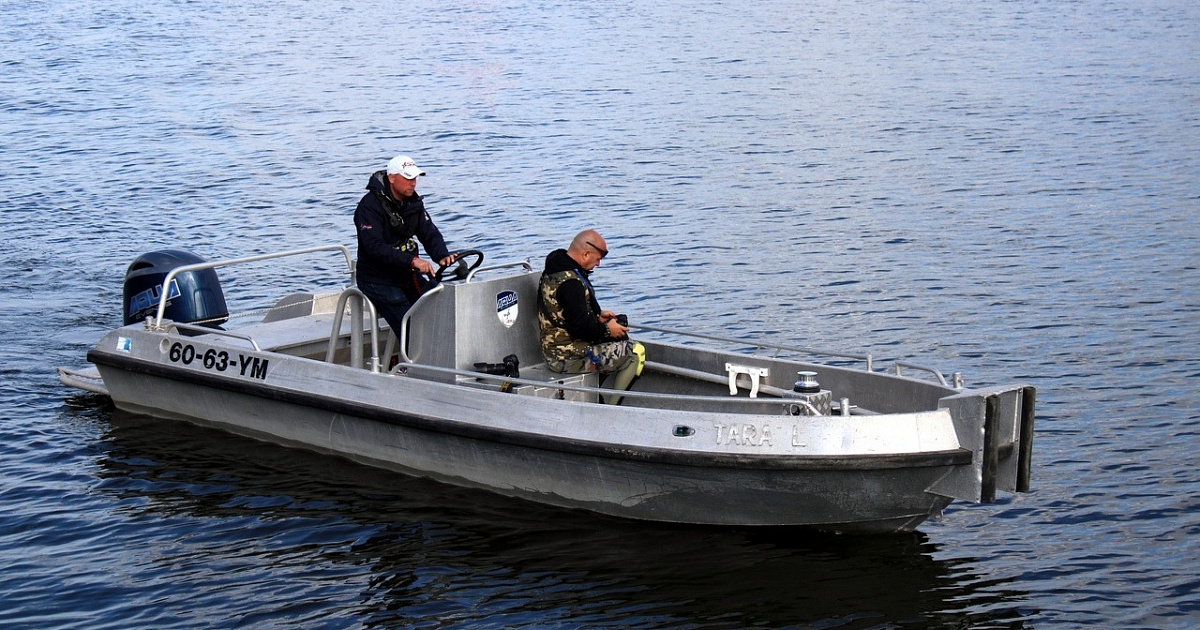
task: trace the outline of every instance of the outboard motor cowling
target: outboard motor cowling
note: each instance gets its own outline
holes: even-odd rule
[[[124,283],[124,324],[128,325],[155,316],[164,291],[163,282],[169,272],[178,267],[205,262],[200,256],[184,250],[170,249],[146,253],[135,259],[128,267]],[[228,319],[228,310],[217,274],[213,268],[176,274],[166,292],[167,305],[163,317],[181,323],[192,323],[215,328]]]

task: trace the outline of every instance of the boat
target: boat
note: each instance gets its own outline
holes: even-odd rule
[[[845,533],[909,532],[956,500],[992,503],[999,493],[1029,491],[1036,389],[1023,383],[967,389],[959,375],[904,362],[880,369],[871,354],[845,353],[631,323],[634,335],[646,348],[645,370],[618,406],[603,402],[608,390],[597,375],[549,372],[540,351],[537,318],[538,271],[527,260],[485,265],[482,251],[464,251],[455,265],[439,270],[397,331],[389,329],[355,285],[355,262],[346,246],[328,245],[210,262],[183,250],[152,252],[136,259],[125,276],[125,324],[105,334],[87,354],[91,367],[58,370],[61,383],[108,396],[121,410],[171,421],[186,421],[273,443],[344,457],[363,464],[550,505],[640,521],[738,527],[791,527]],[[336,259],[337,285],[264,299],[258,310],[229,315],[217,269],[285,262],[289,282],[299,276],[300,260],[327,274],[331,255]],[[242,288],[246,295],[263,295],[261,287]]]

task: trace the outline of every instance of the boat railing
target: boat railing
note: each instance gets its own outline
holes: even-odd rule
[[[897,361],[894,365],[895,374],[902,377],[902,367],[930,373],[936,377],[941,385],[945,387],[950,387],[949,383],[939,370],[929,367],[905,362]],[[961,389],[960,375],[955,374],[957,384],[955,389]]]
[[[728,376],[715,374],[703,371],[648,360],[644,363],[647,369],[658,372],[723,386],[729,382]],[[787,398],[792,396],[791,391],[766,384],[759,384],[756,392],[777,398]],[[789,401],[789,403],[800,405],[810,412],[810,415],[820,415],[819,411],[807,401],[798,399]]]
[[[294,256],[324,251],[339,251],[344,255],[346,262],[351,285],[355,284],[355,273],[354,262],[349,250],[344,245],[327,245],[231,259],[199,263],[177,267],[168,272],[163,281],[162,286],[170,286],[171,281],[178,275],[182,273],[229,266],[285,257]],[[147,320],[147,330],[161,330],[167,304],[167,300],[160,300],[156,316],[151,320]]]
[[[422,304],[426,302],[443,289],[443,284],[438,284],[425,292],[415,301],[403,317],[401,322],[400,331],[393,331],[398,339],[398,346],[397,350],[400,360],[405,363],[413,363],[411,358],[407,354],[407,333],[412,315],[419,310]],[[391,355],[392,348],[390,342],[386,352],[387,357]]]
[[[177,329],[187,330],[208,335],[214,335],[228,337],[243,340],[249,343],[255,351],[261,351],[260,345],[249,335],[224,330],[217,328],[212,328],[198,325],[172,322],[171,326]]]
[[[474,277],[479,273],[514,267],[521,267],[527,272],[532,271],[532,266],[530,261],[527,259],[522,261],[513,261],[484,267],[480,267],[473,270],[468,274],[465,281],[469,283],[473,281]]]
[[[746,398],[731,396],[710,396],[690,394],[677,394],[631,390],[616,390],[609,388],[585,385],[576,385],[552,380],[528,379],[432,365],[421,363],[402,363],[393,368],[393,372],[400,375],[408,375],[415,371],[446,374],[492,382],[502,385],[506,383],[512,386],[524,385],[605,396],[617,394],[624,398],[697,403],[709,402],[714,403],[759,406],[778,406],[790,415],[801,415],[800,409],[804,409],[814,415],[821,415],[810,403],[798,398],[790,398],[780,388],[781,397],[770,397]],[[564,377],[573,376],[565,373]]]
[[[631,324],[629,328],[694,338],[752,347],[756,356],[760,351],[774,350],[773,358],[779,358],[780,352],[789,352],[804,355],[826,356],[865,362],[865,371],[874,372],[874,357],[870,354],[861,354],[786,345],[721,336],[639,324]],[[894,365],[896,376],[902,376],[902,367],[932,374],[942,386],[949,387],[947,380],[940,371],[934,368],[906,362],[897,361]],[[956,388],[961,389],[960,375],[955,374]]]
[[[769,343],[744,339],[727,337],[640,324],[630,324],[629,328],[650,331],[727,343],[738,345],[750,346],[756,349],[755,354],[763,350],[774,350],[775,352],[772,358],[778,358],[780,352],[786,351],[801,354],[836,357],[846,359],[864,361],[866,365],[866,371],[873,371],[873,356],[869,354],[859,354]]]
[[[379,337],[378,315],[373,304],[357,287],[348,287],[339,295],[334,315],[325,361],[329,363],[334,363],[338,340],[341,338],[342,321],[348,301],[350,305],[351,315],[350,365],[357,368],[363,366],[363,305],[365,304],[370,314],[371,330],[371,360],[368,368],[373,372],[380,372]]]
[[[352,297],[358,298],[351,302],[352,318],[358,323],[352,324],[352,364],[362,366],[362,303],[368,304],[372,320],[371,371],[379,371],[378,326],[375,307],[356,287],[354,262],[348,247],[334,244],[181,266],[168,271],[161,286],[169,286],[178,274],[327,251],[340,251],[345,259],[351,286],[339,295],[336,318],[325,360],[331,361],[337,339],[340,335],[341,318],[348,300]],[[774,350],[773,358],[778,358],[780,352],[786,352],[864,361],[866,372],[874,372],[874,357],[870,354],[850,353],[748,340],[634,323],[630,328],[667,334],[752,347],[755,355],[764,350]],[[407,354],[407,332],[410,319],[426,299],[440,292],[443,285],[439,284],[422,294],[404,317],[400,331],[395,331],[389,337],[384,356],[392,355],[392,342],[397,343],[400,360],[407,364],[416,365]],[[178,328],[245,340],[256,350],[260,350],[259,344],[249,336],[214,328],[178,323],[171,323]],[[532,271],[530,260],[524,260],[482,267],[472,270],[464,281],[470,283],[478,273],[520,266],[526,271]],[[946,379],[939,370],[921,365],[897,361],[894,366],[896,375],[902,375],[902,367],[930,373],[944,386],[949,386]],[[161,330],[167,302],[160,299],[155,317],[146,319],[147,330]],[[957,372],[954,376],[955,388],[961,388],[961,377]]]

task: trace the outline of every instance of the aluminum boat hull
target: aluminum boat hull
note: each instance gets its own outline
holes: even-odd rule
[[[369,393],[376,402],[222,380],[177,369],[158,369],[93,355],[116,406],[126,411],[192,422],[269,442],[342,456],[357,462],[461,486],[474,487],[547,504],[634,519],[714,525],[805,526],[849,532],[907,531],[943,509],[952,499],[924,491],[956,467],[970,462],[970,452],[960,449],[899,455],[815,456],[807,458],[634,447],[596,437],[552,437],[428,415],[421,408],[453,409],[459,416],[507,413],[518,419],[536,417],[542,410],[517,406],[502,410],[486,399],[505,395],[479,391],[472,401],[455,392],[426,393],[422,405],[399,403],[413,394],[398,387],[383,397],[360,377],[341,383],[347,388]],[[676,424],[679,412],[656,410],[657,421],[669,430]],[[603,419],[592,417],[566,421],[601,423]],[[442,390],[453,386],[424,383],[422,387]],[[369,372],[355,370],[348,376],[369,377]],[[376,374],[375,380],[395,378]]]

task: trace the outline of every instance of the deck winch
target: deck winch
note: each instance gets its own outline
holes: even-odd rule
[[[832,392],[828,390],[822,390],[816,379],[817,373],[812,371],[797,371],[797,379],[788,397],[801,399],[818,412],[814,415],[830,415],[832,408]]]

